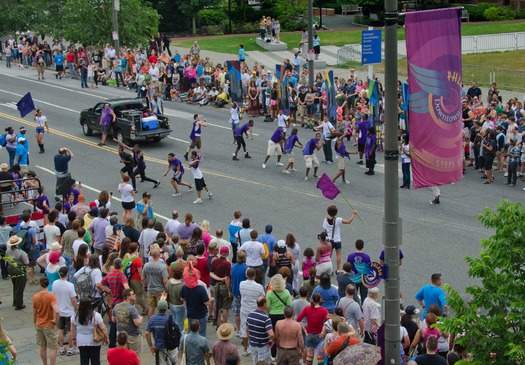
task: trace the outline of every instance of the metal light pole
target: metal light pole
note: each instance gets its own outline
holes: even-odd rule
[[[308,51],[312,50],[313,48],[313,0],[308,0]],[[314,63],[313,59],[309,60],[308,60],[309,82],[309,87],[313,87],[314,81]],[[307,54],[308,57],[311,54]]]
[[[399,159],[397,119],[397,50],[398,0],[385,0],[385,117],[385,166],[384,183],[385,187],[384,210],[384,235],[383,239],[385,251],[385,260],[388,272],[388,278],[385,282],[385,355],[384,364],[393,365],[400,364],[400,342],[399,338],[400,318],[399,312],[400,307],[399,249],[401,242],[401,222],[399,216],[398,157]]]
[[[112,4],[113,26],[113,36],[116,58],[120,58],[119,43],[118,21],[118,12],[120,9],[120,0],[112,0]]]

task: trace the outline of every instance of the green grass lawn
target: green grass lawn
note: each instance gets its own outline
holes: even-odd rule
[[[244,44],[246,51],[265,51],[255,44],[255,39],[259,35],[254,33],[249,35],[238,35],[214,37],[212,36],[197,38],[201,49],[218,52],[232,54],[236,54],[240,44]],[[521,21],[512,21],[506,22],[462,23],[462,35],[474,35],[491,34],[513,32],[521,32],[525,31],[525,22]],[[342,46],[348,44],[360,43],[361,39],[361,30],[352,30],[350,31],[323,31],[319,33],[321,38],[321,46],[326,45]],[[281,40],[288,44],[289,49],[295,48],[301,39],[300,33],[281,33]],[[187,39],[177,39],[172,42],[173,46],[191,47],[195,39]],[[398,31],[398,39],[401,40],[405,39],[404,29],[400,28]]]

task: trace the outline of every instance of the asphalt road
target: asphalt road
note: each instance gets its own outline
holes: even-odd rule
[[[315,187],[316,181],[304,181],[304,161],[297,157],[296,166],[300,171],[287,176],[281,173],[282,168],[275,166],[275,157],[270,158],[267,169],[261,168],[268,140],[276,127],[275,123],[263,123],[261,118],[256,119],[254,141],[247,141],[252,160],[245,159],[240,155],[241,162],[232,161],[232,137],[229,128],[229,110],[167,102],[165,107],[174,131],[170,137],[158,143],[149,143],[141,146],[148,158],[146,174],[163,182],[158,189],[152,189],[152,183],[138,183],[139,195],[146,190],[152,193],[155,214],[167,218],[175,208],[183,215],[190,211],[198,223],[207,218],[211,223],[212,231],[218,228],[226,229],[236,209],[252,220],[252,227],[261,232],[266,224],[274,225],[274,235],[281,240],[289,232],[294,234],[302,250],[308,246],[315,247],[327,206],[333,203],[324,198]],[[495,184],[483,185],[478,173],[469,169],[463,180],[455,184],[442,187],[441,206],[429,205],[432,194],[428,189],[400,191],[400,215],[403,221],[402,246],[405,257],[401,270],[401,284],[405,305],[414,303],[414,294],[420,287],[428,282],[431,274],[437,272],[443,273],[443,280],[463,292],[465,287],[473,282],[466,274],[465,255],[478,255],[480,246],[479,239],[488,237],[490,233],[477,221],[477,215],[486,207],[492,208],[503,198],[523,201],[524,193],[520,186],[515,188],[504,187],[503,174],[497,174]],[[31,149],[30,167],[37,171],[49,193],[54,190],[53,157],[57,148],[66,146],[76,154],[69,166],[74,178],[85,185],[84,193],[89,200],[96,199],[99,190],[115,191],[120,180],[118,170],[120,166],[115,146],[98,147],[99,136],[84,137],[79,124],[79,111],[107,98],[134,97],[133,93],[121,88],[100,87],[94,90],[81,89],[78,80],[57,80],[48,72],[46,80],[42,82],[36,81],[36,71],[1,68],[0,73],[0,119],[3,126],[33,126],[31,114],[22,120],[13,106],[26,92],[31,91],[37,108],[42,108],[49,121],[51,133],[45,135],[46,154],[39,154],[34,135],[34,128],[27,128]],[[384,184],[383,157],[379,152],[375,176],[364,176],[364,168],[355,164],[355,159],[347,164],[347,178],[352,184],[340,186],[341,190],[358,211],[363,223],[356,219],[351,225],[343,227],[343,258],[353,251],[353,243],[360,238],[365,241],[365,251],[377,260],[382,249],[383,188]],[[204,204],[194,205],[195,192],[188,193],[184,187],[182,197],[173,198],[168,177],[160,177],[167,167],[166,156],[170,151],[181,157],[187,148],[193,113],[200,113],[210,124],[203,132],[203,150],[204,160],[201,166],[207,183],[214,195],[212,200],[204,199]],[[349,216],[352,210],[340,196],[333,201],[339,208],[339,216]],[[337,166],[321,164],[320,173],[326,172],[332,177],[336,172]],[[299,139],[305,142],[312,137],[313,132],[299,129]],[[188,170],[183,180],[191,182],[191,174]],[[113,206],[120,212],[120,202],[113,201]],[[8,153],[4,150],[0,154],[5,162]]]

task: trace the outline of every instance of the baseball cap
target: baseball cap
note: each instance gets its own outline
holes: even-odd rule
[[[225,246],[222,246],[219,251],[220,255],[228,255],[229,253],[229,248]]]
[[[412,305],[410,305],[405,308],[405,313],[410,315],[415,314],[419,314],[420,312],[420,310],[416,308]]]
[[[120,224],[115,224],[113,227],[113,232],[119,231],[122,230],[122,225]]]
[[[168,304],[166,300],[160,300],[157,304],[157,309],[160,310],[167,310],[168,308]]]
[[[280,248],[285,248],[286,246],[286,244],[284,240],[280,240],[277,242],[277,246]]]
[[[20,137],[16,140],[19,142],[25,142],[26,140],[26,138],[22,137]]]
[[[144,192],[142,195],[143,199],[144,198],[146,197],[151,198],[151,194],[148,192]]]

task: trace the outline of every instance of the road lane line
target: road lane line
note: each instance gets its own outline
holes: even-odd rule
[[[80,112],[69,108],[64,107],[54,104],[50,103],[37,99],[33,99],[34,101],[57,108],[71,112],[75,113],[79,113]],[[16,93],[0,89],[0,91],[6,93],[21,97],[24,95]]]
[[[82,187],[97,193],[98,194],[102,191],[86,184],[82,183]],[[49,173],[55,176],[55,172],[47,168],[37,165],[34,166],[39,169],[40,169]],[[167,221],[169,220],[169,218],[164,216],[157,213],[155,213],[155,216],[163,219]],[[122,200],[112,195],[111,197],[110,195],[110,200],[112,199],[118,201],[118,202],[122,202]]]
[[[178,141],[184,143],[189,144],[190,142],[188,141],[176,138],[175,137],[167,136],[167,138]]]

